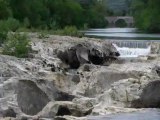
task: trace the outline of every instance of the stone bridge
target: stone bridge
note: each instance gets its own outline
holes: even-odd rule
[[[106,17],[106,19],[108,22],[109,27],[116,27],[116,22],[119,20],[124,20],[127,25],[127,27],[133,27],[134,25],[134,20],[132,16],[108,16],[110,17]]]

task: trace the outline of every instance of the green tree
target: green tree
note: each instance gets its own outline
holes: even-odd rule
[[[78,3],[74,0],[51,0],[53,1],[48,1],[48,6],[50,13],[50,20],[48,21],[52,21],[48,23],[56,23],[58,27],[64,28],[66,26],[73,25],[79,27],[81,26],[83,22],[82,20],[83,10],[79,3]]]
[[[159,15],[160,11],[160,1],[158,0],[138,0],[133,3],[134,15],[136,23],[136,25],[138,28],[147,32],[159,32],[160,30],[160,13]]]
[[[84,27],[83,26],[89,25],[87,26],[90,27],[104,27],[105,21],[105,17],[107,12],[106,7],[104,1],[106,0],[97,1],[99,0],[0,0],[0,19],[7,19],[10,17],[12,17],[23,23],[23,27],[31,28],[46,29],[57,29],[64,28],[67,26],[75,26],[79,29]]]
[[[0,19],[5,19],[11,16],[12,14],[11,9],[10,9],[8,0],[0,0]]]
[[[47,7],[46,9],[45,0],[10,0],[10,5],[12,9],[13,13],[13,15],[14,17],[22,22],[24,21],[24,19],[28,18],[30,24],[34,27],[38,27],[46,23],[45,22],[45,21],[48,16],[49,13]]]

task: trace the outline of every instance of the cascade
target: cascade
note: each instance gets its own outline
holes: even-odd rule
[[[130,46],[130,44],[126,44],[122,43],[119,47],[118,45],[114,43],[115,44],[113,44],[118,51],[119,51],[120,55],[120,57],[137,57],[143,55],[148,55],[149,54],[151,50],[151,46],[148,46],[148,47],[145,45],[141,43],[142,44],[136,43],[138,44],[134,44]]]

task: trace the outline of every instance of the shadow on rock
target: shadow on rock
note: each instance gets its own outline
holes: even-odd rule
[[[154,81],[150,83],[144,88],[142,93],[140,97],[140,99],[136,100],[135,99],[132,103],[132,107],[139,108],[160,108],[160,93],[159,95],[160,91],[160,81],[158,80],[159,81]]]
[[[20,81],[18,84],[18,92],[17,90],[18,94],[17,97],[18,103],[22,111],[23,112],[29,115],[34,115],[41,111],[45,105],[49,102],[49,99],[47,95],[39,88],[37,86],[34,82],[30,81]]]
[[[19,80],[17,88],[17,98],[18,106],[20,107],[21,111],[28,115],[35,115],[39,112],[47,105],[49,101],[55,100],[66,101],[71,101],[76,97],[74,96],[64,92],[57,89],[51,81],[44,80],[40,79],[42,80]]]

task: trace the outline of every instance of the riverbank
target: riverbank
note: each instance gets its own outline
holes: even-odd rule
[[[87,116],[95,116],[120,113],[127,113],[144,110],[142,109],[152,107],[159,108],[160,97],[158,93],[160,84],[160,56],[157,54],[160,50],[157,44],[152,45],[152,53],[155,54],[141,57],[136,60],[131,60],[127,61],[120,59],[118,52],[114,46],[106,41],[103,41],[99,39],[87,38],[80,38],[65,36],[59,36],[49,35],[45,38],[40,38],[38,34],[31,34],[30,32],[29,36],[31,39],[32,53],[30,53],[29,58],[18,58],[11,56],[0,55],[0,64],[1,66],[0,71],[1,75],[0,80],[0,116],[4,118],[9,117],[13,119],[43,119],[50,120],[54,118],[58,120],[62,119],[67,120],[84,120],[91,119]]]

